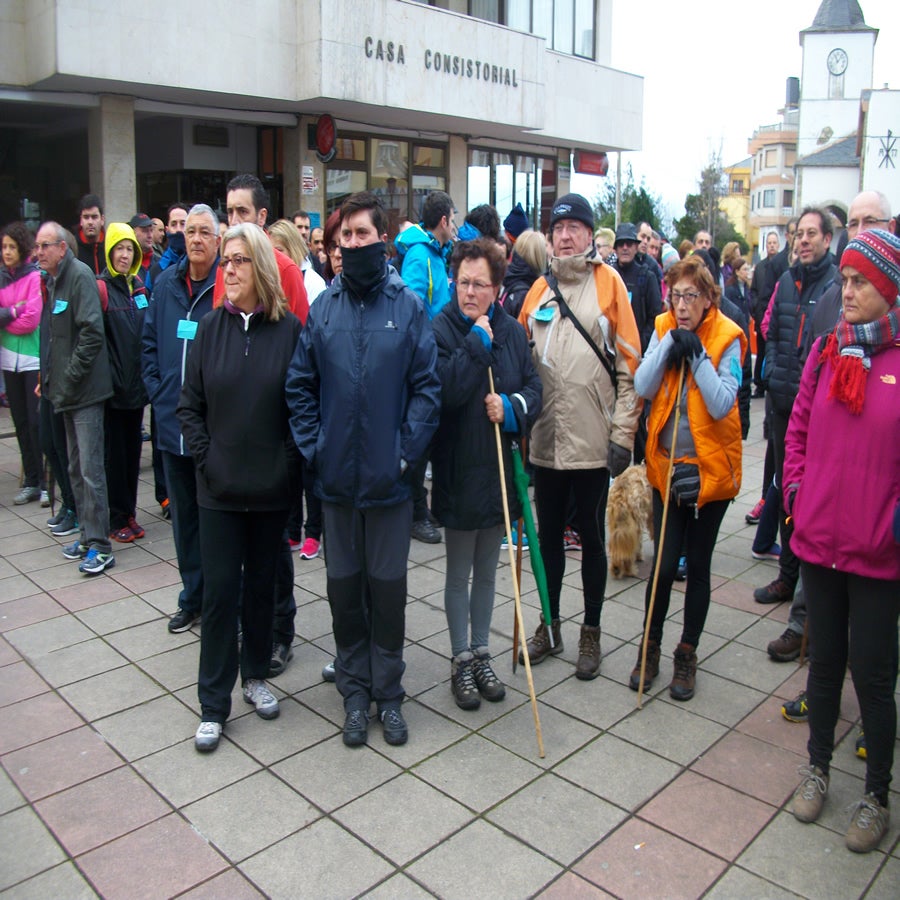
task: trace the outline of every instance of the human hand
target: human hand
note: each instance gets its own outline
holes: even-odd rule
[[[489,339],[493,340],[493,335],[489,319],[487,315],[481,315],[475,321],[474,325],[479,327],[487,333]]]
[[[614,442],[610,442],[608,450],[608,466],[611,477],[616,478],[627,468],[631,460],[631,451]]]
[[[502,424],[504,419],[504,406],[502,398],[499,394],[493,393],[488,393],[484,399],[485,407],[488,418],[492,423],[498,424]]]
[[[680,328],[676,328],[671,331],[672,346],[668,354],[667,363],[670,368],[679,368],[684,360],[690,361],[703,354],[703,345],[696,333]]]

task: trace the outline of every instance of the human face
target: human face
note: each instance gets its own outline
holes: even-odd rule
[[[788,247],[792,251],[796,235],[797,227],[797,222],[788,225],[786,231],[786,239]]]
[[[852,266],[848,265],[841,268],[842,282],[842,302],[844,319],[852,325],[865,324],[876,320],[886,315],[890,307],[888,302],[868,280]]]
[[[320,227],[316,227],[310,231],[310,245],[313,251],[314,252],[319,253],[323,251],[324,247],[324,230]]]
[[[694,242],[695,249],[709,249],[712,244],[712,239],[710,234],[705,231],[699,231]]]
[[[590,245],[593,237],[592,230],[583,223],[574,219],[562,219],[554,224],[551,235],[552,249],[552,254],[557,257],[568,257],[584,253]]]
[[[797,250],[799,262],[803,265],[811,265],[823,258],[829,248],[832,236],[822,232],[819,214],[809,213],[800,219],[797,230],[794,249]]]
[[[457,232],[456,227],[451,217],[443,216],[437,226],[430,230],[442,247],[454,239]]]
[[[710,298],[701,293],[700,288],[688,279],[681,279],[674,285],[669,294],[669,299],[679,328],[691,331],[695,331],[712,302]]]
[[[124,239],[115,244],[110,253],[110,259],[113,269],[118,273],[124,275],[128,273],[134,260],[135,250],[133,243],[128,239]]]
[[[597,251],[601,259],[606,260],[609,255],[613,252],[613,247],[608,241],[604,240],[597,244]]]
[[[263,227],[267,217],[267,209],[257,210],[253,204],[252,191],[248,188],[241,188],[228,192],[226,210],[228,218],[228,224],[232,226],[244,222],[251,222]]]
[[[7,235],[2,238],[2,257],[3,263],[7,268],[11,270],[17,267],[21,261],[21,256],[17,242]]]
[[[876,228],[885,228],[890,222],[889,218],[885,218],[878,196],[873,192],[865,192],[858,195],[851,204],[848,215],[847,231],[849,240],[854,239],[859,233]]]
[[[188,216],[185,229],[185,241],[192,277],[203,278],[208,274],[215,261],[217,253],[219,240],[218,231],[218,222],[211,219],[209,215],[203,213],[199,213],[192,216]]]
[[[137,226],[133,229],[140,245],[143,253],[147,253],[152,251],[153,234],[153,225],[148,226]]]
[[[379,235],[371,217],[370,211],[363,209],[353,213],[342,220],[340,230],[340,243],[342,247],[356,248],[387,240],[385,235]]]
[[[779,248],[778,236],[773,232],[768,235],[766,239],[766,250],[767,256],[771,257],[777,255]]]
[[[184,232],[186,227],[187,212],[180,208],[176,208],[171,211],[169,218],[167,231],[171,234],[179,232]]]
[[[307,244],[309,244],[310,238],[310,219],[298,216],[294,218],[294,223],[298,230],[301,236]]]
[[[649,248],[652,237],[652,231],[648,224],[643,223],[638,233],[640,252],[647,253]]]
[[[165,236],[165,226],[161,219],[157,218],[152,218],[152,227],[151,231],[152,235],[152,241],[157,244],[161,243]]]
[[[55,229],[48,226],[41,227],[36,236],[35,246],[37,253],[37,260],[40,267],[54,277],[58,274],[59,265],[66,254],[67,245],[65,241],[58,238]]]
[[[490,270],[487,260],[483,258],[477,259],[464,259],[459,266],[456,284],[459,309],[466,316],[473,320],[477,320],[480,316],[485,315],[498,294],[498,286],[492,284]]]
[[[85,237],[92,242],[96,242],[103,227],[104,223],[104,217],[100,212],[99,208],[95,206],[81,211],[80,220],[80,227]]]
[[[332,270],[335,276],[341,273],[342,269],[342,254],[340,245],[333,243],[327,248],[327,254],[330,260]]]
[[[220,263],[224,271],[224,282],[226,297],[236,306],[245,312],[249,312],[256,308],[258,302],[253,273],[253,262],[245,242],[238,238],[233,238],[224,245]],[[235,264],[240,259],[240,265]]]
[[[615,250],[619,263],[626,265],[630,264],[634,259],[637,253],[639,245],[633,241],[621,241],[616,243]]]
[[[648,254],[655,260],[659,261],[661,250],[661,240],[651,236],[648,247]]]

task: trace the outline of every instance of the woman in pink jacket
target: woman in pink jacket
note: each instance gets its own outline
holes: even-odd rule
[[[807,359],[786,437],[784,472],[785,507],[794,522],[792,546],[799,559],[807,595],[811,655],[807,689],[809,709],[809,762],[793,800],[793,815],[803,823],[817,820],[827,793],[842,686],[848,659],[867,743],[865,796],[856,804],[846,840],[849,850],[867,852],[875,848],[889,827],[888,797],[897,724],[894,690],[897,673],[897,630],[900,613],[900,299],[900,239],[884,230],[864,231],[848,244],[841,259],[843,313],[833,333],[815,343]]]
[[[2,234],[2,265],[0,269],[0,357],[10,406],[20,450],[25,483],[13,500],[17,506],[44,498],[45,485],[39,434],[39,414],[38,399],[35,393],[40,368],[38,328],[42,302],[39,270],[29,260],[34,241],[24,222],[13,222],[4,228]]]

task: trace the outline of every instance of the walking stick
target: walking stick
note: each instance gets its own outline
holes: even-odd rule
[[[663,510],[655,563],[650,600],[642,641],[640,678],[638,694],[637,708],[641,710],[645,678],[649,633],[656,597],[660,567],[670,501],[671,482],[673,476],[675,443],[677,438],[685,367],[683,361],[680,368],[676,394],[676,402],[673,429],[672,447],[670,449],[665,489]]]
[[[516,628],[521,644],[525,647],[525,635],[519,587],[512,547],[511,527],[508,504],[502,444],[499,423],[494,423],[499,468],[502,502],[510,563],[514,589]],[[545,755],[544,751],[541,728],[529,656],[526,651],[523,656],[535,726],[539,757],[543,759]],[[488,370],[490,393],[495,393],[492,371],[489,365]]]

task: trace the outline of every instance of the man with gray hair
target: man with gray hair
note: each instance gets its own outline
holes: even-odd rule
[[[57,222],[45,222],[38,231],[35,244],[39,264],[47,276],[47,299],[42,308],[40,328],[41,393],[63,417],[68,447],[68,471],[81,530],[79,539],[62,550],[66,559],[80,559],[79,570],[86,575],[96,575],[115,565],[109,538],[109,513],[104,462],[104,403],[112,394],[112,384],[101,305],[95,277],[88,266],[78,260],[67,245],[65,231]]]
[[[194,463],[183,438],[176,412],[189,354],[199,320],[213,308],[213,294],[219,250],[219,223],[215,212],[206,204],[197,204],[188,211],[185,230],[186,255],[178,263],[167,268],[158,276],[144,324],[142,354],[143,379],[153,408],[169,497],[175,547],[183,586],[178,599],[178,608],[169,621],[168,629],[172,634],[186,631],[200,619],[203,590],[199,537],[199,517]]]

